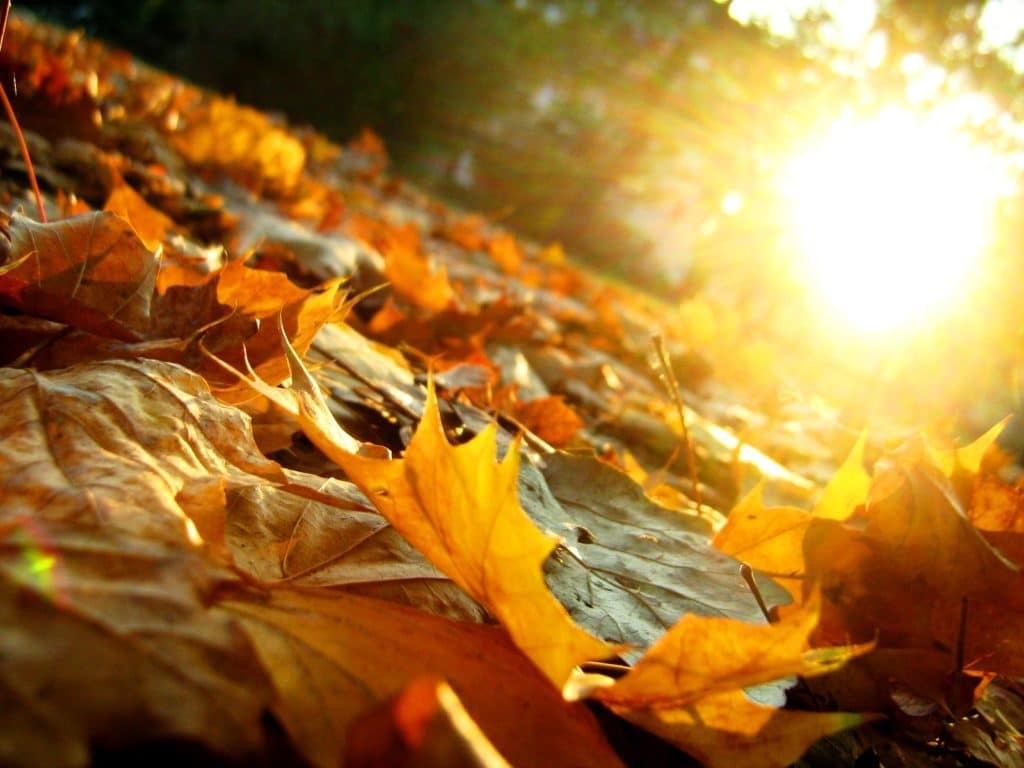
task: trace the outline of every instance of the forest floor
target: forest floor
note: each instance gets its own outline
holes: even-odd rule
[[[45,199],[46,223],[36,208],[15,130],[0,126],[2,366],[0,370],[0,764],[64,766],[187,759],[213,765],[600,765],[825,766],[1024,765],[1024,584],[1024,505],[991,434],[957,450],[918,439],[891,448],[842,430],[822,402],[763,410],[720,354],[703,351],[694,319],[670,305],[589,273],[558,248],[523,241],[486,218],[447,207],[387,173],[386,148],[369,131],[344,147],[156,71],[78,35],[15,18],[0,51],[0,83],[17,82],[16,110]]]

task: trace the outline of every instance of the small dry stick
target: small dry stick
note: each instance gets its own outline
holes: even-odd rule
[[[958,715],[960,697],[961,693],[961,681],[965,660],[965,648],[968,613],[968,597],[963,595],[961,603],[960,619],[956,650],[955,668],[951,696],[951,709],[954,716]]]
[[[756,601],[759,608],[769,624],[773,623],[772,618],[760,590],[755,581],[751,567],[744,562],[740,567],[740,573]]]
[[[17,119],[15,112],[4,87],[0,82],[0,97],[5,111],[15,133],[26,167],[29,180],[35,199],[39,213],[40,221],[47,222],[47,217],[42,197],[26,141]],[[4,0],[2,12],[0,16],[0,49],[2,49],[11,7],[11,0]]]
[[[693,487],[695,500],[699,509],[703,504],[695,452],[692,439],[687,426],[685,408],[680,392],[679,386],[670,364],[663,337],[659,334],[653,334],[652,340],[665,381],[668,390],[679,415],[691,483]]]

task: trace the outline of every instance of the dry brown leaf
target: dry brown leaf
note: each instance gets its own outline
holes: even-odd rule
[[[433,566],[423,555],[408,544],[350,483],[289,472],[292,483],[286,487],[266,485],[245,487],[228,493],[227,540],[236,566],[268,586],[283,583],[305,587],[331,587],[369,596],[400,602],[437,614],[468,621],[485,621],[485,611]]]
[[[9,243],[4,243],[4,262],[22,261],[17,268],[0,275],[0,301],[25,313],[59,321],[104,336],[126,341],[137,341],[145,338],[151,323],[152,300],[158,266],[157,256],[148,250],[127,222],[111,212],[93,212],[51,223],[39,223],[16,213],[11,218]]]
[[[166,738],[189,739],[237,759],[264,748],[260,713],[269,704],[270,688],[250,647],[231,619],[206,609],[231,576],[220,567],[227,556],[223,541],[225,489],[282,479],[278,466],[260,456],[246,439],[246,416],[217,402],[199,377],[178,366],[156,363],[111,362],[48,373],[0,369],[0,532],[0,699],[0,746],[0,761],[7,765],[83,765],[90,745],[112,750]]]
[[[314,766],[337,766],[346,751],[345,733],[361,713],[392,695],[413,680],[427,674],[448,680],[473,718],[502,755],[514,765],[577,766],[620,766],[585,705],[566,703],[539,672],[515,648],[499,628],[450,621],[398,605],[342,594],[327,597],[279,588],[262,599],[241,597],[223,603],[224,609],[239,617],[255,644],[266,668],[270,670],[279,697],[275,711],[304,755]]]

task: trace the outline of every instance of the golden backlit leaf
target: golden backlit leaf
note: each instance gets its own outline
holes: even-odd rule
[[[931,450],[931,457],[947,477],[951,477],[958,468],[972,475],[977,475],[981,469],[982,463],[986,453],[993,447],[1009,421],[1008,416],[990,428],[970,444],[951,450]]]
[[[431,387],[422,419],[402,460],[367,459],[330,448],[328,452],[398,530],[459,585],[496,615],[517,645],[559,689],[567,681],[573,668],[584,661],[609,657],[615,650],[578,627],[545,585],[542,567],[558,540],[539,531],[520,506],[517,487],[519,465],[518,444],[514,444],[500,463],[496,463],[496,429],[492,424],[467,443],[452,447],[444,435],[436,395]]]
[[[200,167],[217,169],[243,182],[261,189],[267,187],[273,192],[279,193],[291,190],[297,185],[306,164],[306,153],[302,143],[261,113],[220,97],[207,97],[207,103],[190,111],[177,130],[169,136],[174,147],[187,161]]]
[[[871,476],[864,468],[864,450],[866,442],[866,435],[862,433],[847,458],[827,484],[814,509],[814,516],[828,519],[843,520],[849,517],[859,505],[866,502],[871,483]]]
[[[612,686],[598,691],[595,697],[609,704],[637,709],[652,708],[660,709],[685,707],[708,696],[748,687],[794,675],[807,677],[825,674],[842,666],[847,660],[870,650],[870,646],[810,649],[808,640],[818,623],[820,602],[816,595],[799,609],[773,624],[755,625],[733,619],[687,614],[656,642],[628,673]]]
[[[808,511],[792,507],[765,508],[763,497],[763,485],[759,484],[731,511],[724,526],[715,536],[712,543],[719,550],[771,576],[799,602],[803,591],[804,559],[802,551],[802,544],[807,527],[814,518]]]
[[[709,768],[785,768],[795,762],[815,742],[826,735],[859,725],[871,718],[856,714],[837,712],[820,713],[777,709],[753,703],[740,690],[709,696],[684,709],[631,710],[615,706],[614,711],[626,719],[674,744],[699,760]]]
[[[425,674],[442,678],[452,686],[471,716],[502,755],[515,765],[576,766],[618,766],[619,760],[605,742],[590,711],[581,703],[566,703],[539,672],[515,648],[499,628],[450,621],[398,605],[342,594],[328,596],[278,589],[263,598],[241,596],[224,603],[223,608],[240,618],[271,675],[279,697],[274,710],[305,757],[315,766],[337,766],[346,752],[346,732],[359,715]]]
[[[355,454],[366,449],[341,429],[328,410],[313,379],[284,339],[287,358],[293,369],[291,389],[274,389],[255,379],[245,381],[295,417],[311,441],[340,466],[386,518],[414,546],[430,558],[437,567],[500,620],[518,647],[561,689],[574,667],[585,661],[607,657],[615,650],[577,626],[545,585],[542,565],[558,543],[554,537],[541,533],[520,506],[517,491],[519,459],[517,444],[497,463],[496,429],[493,424],[467,443],[453,447],[444,435],[435,391],[431,385],[422,419],[402,459],[377,459]]]

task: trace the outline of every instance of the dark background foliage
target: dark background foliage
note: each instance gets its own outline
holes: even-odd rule
[[[654,289],[672,291],[698,260],[736,259],[737,250],[764,243],[767,197],[762,185],[773,163],[818,119],[843,106],[899,97],[906,84],[897,62],[908,52],[921,52],[998,97],[1009,112],[1020,111],[1019,77],[979,44],[979,2],[883,1],[875,30],[886,37],[890,65],[845,76],[830,65],[843,54],[822,43],[830,18],[821,14],[803,20],[794,39],[780,40],[730,19],[728,5],[706,0],[565,0],[561,2],[482,0],[413,0],[324,2],[320,0],[105,0],[74,3],[27,3],[35,12],[124,46],[153,63],[261,108],[279,111],[343,141],[368,125],[384,137],[397,170],[444,196],[486,211],[539,240],[558,240],[591,263]],[[719,228],[718,204],[729,190],[741,191],[759,223],[740,217]]]

